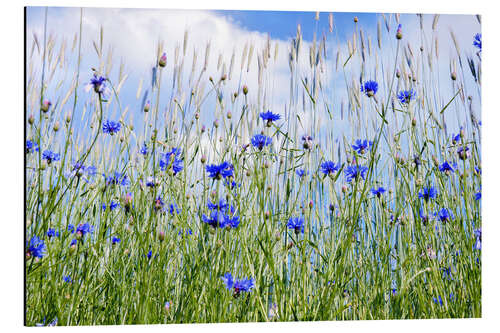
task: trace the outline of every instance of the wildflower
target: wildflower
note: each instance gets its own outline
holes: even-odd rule
[[[425,214],[425,213],[422,209],[421,207],[419,210],[419,214],[423,224],[425,226],[427,225],[431,217],[429,215]]]
[[[276,121],[280,119],[282,117],[278,114],[275,114],[268,110],[269,111],[260,113],[260,117],[265,121],[267,121],[267,126],[270,127],[271,127],[273,121]]]
[[[182,228],[178,233],[179,237],[180,236],[184,234],[187,236],[188,235],[192,235],[192,230],[190,229],[186,229],[184,233],[184,231]]]
[[[397,289],[395,288],[393,288],[391,292],[392,296],[396,296],[397,294]]]
[[[295,234],[304,233],[304,219],[301,217],[293,217],[288,220],[287,225],[288,229],[293,229],[295,233]]]
[[[129,184],[129,182],[126,174],[123,174],[119,172],[115,171],[114,174],[111,175],[107,177],[103,174],[103,175],[106,179],[106,185],[120,185],[125,186]]]
[[[67,283],[71,283],[72,281],[71,277],[69,275],[67,276],[63,276],[63,281]]]
[[[351,165],[351,166],[346,167],[345,171],[346,179],[347,182],[351,182],[353,179],[357,179],[356,180],[360,177],[365,180],[365,175],[368,170],[368,168],[364,166],[355,165]]]
[[[311,136],[309,135],[303,135],[301,139],[302,139],[303,143],[303,148],[306,149],[311,149],[312,147],[312,140],[313,140]]]
[[[122,200],[125,211],[125,213],[129,213],[130,209],[132,208],[132,204],[133,198],[132,193],[128,193],[123,196]]]
[[[399,24],[396,32],[396,37],[398,40],[402,39],[403,35],[402,34],[402,26],[403,25]]]
[[[240,220],[239,221],[239,216],[233,216],[226,214],[223,215],[222,223],[220,224],[220,228],[226,228],[228,229],[233,228],[237,228],[239,224]]]
[[[226,288],[230,290],[233,289],[233,297],[237,298],[240,294],[242,292],[250,292],[254,286],[254,280],[253,278],[247,279],[234,279],[232,275],[229,272],[220,278],[222,279],[224,283]]]
[[[27,244],[28,249],[27,250],[27,257],[34,257],[41,258],[45,255],[46,251],[46,247],[45,242],[36,236],[33,236]]]
[[[172,148],[172,150],[164,154],[162,158],[160,160],[160,169],[163,171],[168,170],[172,170],[174,175],[183,170],[183,162],[180,158],[181,153],[180,149],[176,148]]]
[[[164,204],[164,203],[160,195],[155,199],[154,204],[154,209],[157,211],[161,210],[163,208]]]
[[[166,301],[164,307],[165,311],[169,312],[168,311],[170,310],[171,306],[171,302],[167,301],[167,303]]]
[[[462,160],[466,160],[470,155],[469,151],[469,147],[465,146],[466,147],[460,146],[457,149],[457,153],[460,159]]]
[[[121,127],[121,126],[120,122],[110,121],[111,120],[106,120],[103,125],[103,132],[112,135],[120,131]]]
[[[373,188],[371,189],[371,193],[379,198],[383,195],[382,194],[386,192],[386,189],[382,187],[377,188]]]
[[[160,58],[158,62],[158,65],[163,68],[164,67],[166,66],[166,62],[167,60],[165,51]]]
[[[223,223],[224,215],[221,211],[213,210],[215,211],[211,211],[211,212],[208,216],[204,214],[202,216],[202,220],[205,224],[206,223],[214,228],[216,228],[222,224]]]
[[[173,216],[173,215],[180,214],[181,211],[178,207],[176,203],[174,203],[169,205],[169,214]]]
[[[454,219],[453,213],[449,210],[447,208],[443,208],[437,212],[437,215],[440,221],[444,223]]]
[[[74,176],[78,177],[82,177],[85,181],[89,182],[89,178],[95,175],[98,169],[94,166],[86,166],[79,162],[75,162],[72,167],[69,177],[74,177]]]
[[[70,243],[70,248],[72,248],[76,247],[77,241],[76,239],[72,239],[72,241]]]
[[[97,94],[102,95],[107,93],[108,92],[108,88],[106,86],[105,82],[107,79],[94,73],[94,74],[89,83],[85,86],[85,90],[88,92],[92,88]]]
[[[112,245],[115,245],[121,242],[121,239],[117,237],[113,237],[112,240]]]
[[[475,200],[478,201],[480,200],[482,196],[481,191],[477,191],[479,192],[475,193]]]
[[[151,259],[152,255],[152,251],[150,249],[147,254],[147,258],[150,259]]]
[[[473,45],[479,49],[479,51],[482,51],[482,34],[480,33],[478,33],[474,36]]]
[[[113,200],[111,201],[110,202],[109,207],[110,211],[112,211],[121,205],[117,202],[114,202]],[[104,210],[105,211],[107,207],[106,204],[103,203],[102,206],[102,210]]]
[[[438,296],[438,298],[433,298],[434,303],[439,304],[441,307],[443,304],[443,302],[441,296]]]
[[[73,224],[69,224],[67,228],[67,229],[70,233],[74,233],[75,232],[75,228]]]
[[[411,100],[414,100],[416,97],[416,91],[412,89],[408,90],[400,91],[397,96],[401,104],[410,104]]]
[[[78,238],[83,238],[86,234],[91,233],[94,231],[94,227],[89,224],[90,223],[86,223],[84,224],[79,224],[77,228],[76,229],[76,234]]]
[[[26,152],[27,154],[31,153],[36,152],[39,150],[38,145],[35,141],[27,140],[26,143]]]
[[[147,155],[148,151],[148,148],[145,142],[144,141],[143,145],[140,150],[140,154],[145,155]]]
[[[48,238],[49,237],[50,238],[56,236],[54,237],[59,237],[59,231],[56,230],[52,228],[49,228],[46,234]]]
[[[445,173],[448,174],[451,172],[454,172],[454,168],[446,161],[440,165],[439,168],[440,171]]]
[[[49,165],[53,162],[55,161],[59,161],[60,159],[60,155],[59,153],[55,153],[49,150],[45,150],[42,155],[42,159],[46,160]]]
[[[147,187],[151,187],[151,188],[156,186],[158,185],[158,181],[154,181],[156,180],[152,177],[148,177],[146,181],[146,185]]]
[[[473,229],[474,235],[476,238],[475,244],[474,245],[474,249],[479,250],[481,250],[482,246],[481,247],[482,239],[482,229],[483,228]]]
[[[214,204],[215,203],[209,202],[208,201],[207,206],[209,210],[217,210],[223,212],[229,212],[234,213],[234,208],[233,206],[228,204],[224,199],[220,199],[219,202]]]
[[[357,154],[363,154],[367,151],[369,150],[373,143],[372,141],[358,139],[352,146],[353,149],[359,153]]]
[[[209,174],[209,177],[215,179],[220,180],[220,179],[228,177],[233,176],[233,169],[234,171],[233,165],[228,162],[223,162],[222,164],[218,165],[213,164],[209,165],[206,166],[206,170]]]
[[[366,81],[361,87],[361,92],[363,92],[369,97],[373,97],[376,93],[378,90],[378,84],[376,81],[370,80],[368,81]]]
[[[251,140],[252,145],[260,150],[261,150],[266,146],[267,146],[271,144],[272,140],[271,138],[261,134],[256,134],[258,135],[253,136]]]
[[[225,186],[232,190],[233,189],[238,185],[234,180],[229,179],[225,179],[223,183],[224,185]]]
[[[296,170],[296,174],[299,178],[303,178],[306,174],[306,172],[302,169],[298,169]]]
[[[419,198],[423,198],[426,201],[430,200],[428,199],[432,199],[436,198],[437,194],[437,192],[435,188],[433,187],[425,187],[427,188],[423,188],[419,193]]]
[[[148,99],[144,106],[143,111],[147,113],[148,112],[149,112],[151,105],[149,100]]]
[[[454,135],[452,135],[452,143],[455,144],[459,142],[461,138],[461,136],[460,131],[458,134]]]
[[[52,104],[49,100],[44,100],[42,103],[41,108],[40,106],[41,111],[45,113],[48,112],[49,109]]]
[[[333,177],[333,175],[340,167],[340,165],[339,164],[335,165],[336,164],[332,161],[326,161],[321,164],[321,171],[326,175]]]

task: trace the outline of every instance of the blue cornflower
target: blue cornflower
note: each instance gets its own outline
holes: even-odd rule
[[[224,186],[225,186],[232,190],[233,189],[238,185],[233,179],[232,181],[229,179],[227,179],[223,181]]]
[[[121,127],[121,126],[120,122],[110,121],[111,120],[106,120],[103,125],[103,132],[112,135],[120,131]]]
[[[321,171],[326,175],[333,176],[333,172],[334,174],[340,167],[340,165],[338,163],[337,165],[332,161],[326,161],[321,164]]]
[[[70,247],[72,247],[76,246],[77,242],[76,238],[75,240],[74,238],[70,243]]]
[[[148,177],[146,181],[146,185],[147,187],[151,187],[151,188],[156,186],[159,183],[152,177]]]
[[[82,237],[89,233],[91,233],[94,231],[94,227],[92,226],[88,223],[83,223],[85,224],[79,224],[76,229],[76,233],[78,237]]]
[[[46,160],[49,165],[53,162],[55,161],[59,161],[60,159],[60,155],[59,153],[55,153],[49,150],[45,150],[42,155],[42,159]]]
[[[145,142],[144,141],[142,148],[141,146],[140,153],[143,155],[147,155],[148,151],[148,148]]]
[[[117,237],[113,237],[112,240],[112,245],[115,245],[121,242],[121,239]]]
[[[482,234],[482,229],[483,228],[473,229],[474,235],[476,238],[475,244],[474,245],[474,249],[479,250],[481,250]]]
[[[34,257],[41,258],[45,255],[46,251],[46,247],[45,242],[36,236],[33,236],[27,244],[28,249],[27,250],[27,256],[29,257],[33,256]]]
[[[181,210],[179,208],[176,203],[174,203],[169,205],[169,214],[172,215],[176,215],[180,214]]]
[[[180,236],[184,234],[187,236],[188,235],[192,235],[192,230],[188,228],[188,229],[183,230],[182,228],[178,233],[179,237]]]
[[[110,202],[109,207],[110,211],[112,211],[121,205],[117,202],[114,202],[113,200],[111,201]],[[102,206],[102,210],[106,211],[107,205],[103,203]]]
[[[220,228],[229,228],[227,229],[233,228],[237,228],[239,224],[240,220],[239,221],[239,216],[232,216],[225,214],[224,213],[222,223],[220,223]]]
[[[181,158],[180,157],[181,153],[180,149],[176,148],[172,148],[172,150],[164,154],[160,160],[160,169],[163,171],[172,169],[174,175],[183,170],[183,162]]]
[[[360,177],[365,180],[365,175],[368,170],[368,168],[364,166],[354,165],[350,165],[352,166],[347,166],[345,170],[346,180],[347,182],[351,182],[353,179],[357,179]]]
[[[470,155],[469,151],[469,147],[467,146],[459,146],[457,149],[457,153],[460,159],[462,160],[466,160]]]
[[[63,276],[63,281],[67,283],[71,283],[73,281],[69,275],[67,276]]]
[[[152,251],[150,249],[147,254],[147,258],[150,259],[151,259],[152,255]]]
[[[98,169],[94,166],[86,166],[79,162],[75,162],[73,165],[69,176],[72,177],[76,176],[78,177],[82,177],[83,175],[83,179],[88,182],[89,180],[84,176],[86,175],[87,177],[91,177],[95,175]]]
[[[452,135],[452,143],[455,144],[460,141],[461,137],[460,131],[458,134],[454,135]]]
[[[94,74],[89,83],[85,86],[85,90],[88,92],[92,88],[96,93],[101,94],[107,94],[108,90],[109,90],[106,86],[105,82],[107,79],[94,73]]]
[[[54,237],[59,237],[59,231],[56,230],[52,228],[49,228],[46,234],[48,238],[49,237],[50,238],[56,236]]]
[[[304,233],[304,218],[300,217],[293,217],[289,219],[287,223],[287,228],[289,229],[293,229],[295,233],[295,234]]]
[[[446,208],[443,208],[437,212],[437,215],[440,221],[444,223],[454,219],[454,216],[452,212]]]
[[[272,143],[272,139],[271,138],[261,134],[256,134],[258,135],[254,135],[251,140],[252,145],[260,150],[261,150],[266,146],[270,145]]]
[[[379,198],[380,198],[382,194],[386,192],[386,189],[384,187],[380,187],[377,189],[378,188],[373,188],[371,189],[371,193]]]
[[[434,303],[439,304],[441,307],[443,304],[443,302],[441,296],[438,296],[438,298],[433,298]]]
[[[480,200],[482,196],[481,191],[477,191],[479,192],[475,193],[475,200],[478,201]]]
[[[422,221],[423,225],[427,225],[427,224],[430,220],[432,217],[432,216],[425,214],[425,213],[422,209],[421,207],[419,210],[419,214]]]
[[[117,171],[115,171],[114,174],[111,175],[107,177],[103,174],[103,175],[106,179],[106,185],[120,185],[125,186],[129,184],[128,178],[126,174],[123,174]]]
[[[205,224],[206,223],[214,228],[216,228],[221,225],[222,225],[224,217],[224,215],[221,211],[215,210],[214,210],[210,212],[209,216],[208,216],[204,214],[202,216],[202,220]]]
[[[369,150],[373,143],[372,141],[368,141],[367,139],[363,140],[358,139],[352,146],[353,149],[359,153],[357,154],[363,154],[367,151]]]
[[[296,171],[296,175],[301,178],[305,176],[306,174],[305,170],[301,169],[297,169]]]
[[[473,45],[479,49],[479,51],[482,51],[482,34],[480,33],[478,33],[474,36]]]
[[[73,224],[69,224],[67,228],[67,229],[69,232],[74,233],[75,231],[75,226]]]
[[[371,97],[375,95],[378,90],[378,84],[376,81],[370,80],[368,81],[366,81],[361,87],[361,92],[363,92],[367,95],[365,96]]]
[[[267,126],[270,127],[273,121],[276,121],[280,119],[282,117],[278,114],[275,114],[268,110],[269,111],[260,113],[260,117],[265,121],[267,121]]]
[[[428,199],[432,199],[436,198],[437,194],[437,192],[435,188],[433,187],[423,188],[419,193],[419,198],[423,198],[426,201],[430,200]]]
[[[35,141],[27,140],[26,143],[26,153],[31,153],[35,152],[39,150],[38,145]]]
[[[401,104],[409,104],[410,102],[416,98],[416,91],[413,89],[408,90],[400,91],[397,96]]]
[[[446,161],[440,165],[439,168],[440,171],[443,172],[447,173],[454,172],[454,168]]]
[[[226,288],[230,290],[233,289],[233,295],[235,298],[239,296],[241,292],[250,292],[254,286],[254,280],[253,278],[247,279],[235,279],[229,272],[220,278],[222,279],[224,283]]]
[[[228,162],[223,162],[222,164],[218,165],[213,164],[209,165],[206,166],[206,170],[209,174],[209,177],[212,178],[219,180],[228,177],[233,176],[233,172],[234,168],[233,165]]]
[[[224,200],[225,199],[220,199],[218,203],[214,203],[210,202],[207,203],[207,206],[209,210],[217,210],[226,213],[234,213],[235,210],[233,205],[231,205]]]
[[[165,204],[160,195],[158,195],[158,196],[154,201],[154,209],[157,211],[161,210],[163,208],[164,204]]]

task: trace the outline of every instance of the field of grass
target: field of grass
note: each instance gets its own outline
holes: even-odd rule
[[[92,45],[98,60],[91,70],[80,65],[84,59],[81,23],[86,12],[80,11],[80,30],[73,40],[63,40],[52,34],[26,36],[26,260],[26,325],[82,325],[448,318],[481,317],[481,117],[470,96],[481,93],[481,36],[471,31],[466,53],[455,42],[456,54],[448,59],[439,56],[438,15],[434,16],[431,27],[421,24],[421,40],[407,40],[397,14],[380,15],[376,36],[368,36],[353,19],[354,34],[346,40],[338,39],[333,15],[329,17],[331,29],[308,43],[302,39],[300,26],[286,49],[268,42],[263,45],[246,44],[245,48],[219,56],[216,73],[208,73],[207,64],[218,53],[207,45],[189,45],[189,35],[177,43],[176,53],[164,56],[165,42],[158,40],[152,77],[136,83],[136,96],[123,96],[122,87],[127,78],[123,64],[127,56],[110,54],[104,29]],[[275,63],[280,52],[288,56],[289,91],[279,109],[270,109],[275,92]],[[246,83],[250,71],[256,69],[256,84]],[[450,68],[446,76],[440,75],[442,66]],[[122,102],[134,98],[137,106]]]

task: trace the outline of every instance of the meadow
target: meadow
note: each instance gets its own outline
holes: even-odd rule
[[[456,47],[449,59],[439,54],[439,15],[418,15],[421,39],[408,39],[398,14],[379,14],[375,36],[368,35],[352,17],[353,34],[346,39],[336,33],[335,14],[328,15],[329,31],[316,33],[312,41],[303,41],[300,25],[285,49],[269,40],[255,46],[251,40],[231,54],[219,53],[209,45],[191,45],[187,30],[182,41],[159,41],[150,54],[154,65],[145,80],[127,82],[126,55],[113,54],[103,28],[92,44],[93,55],[83,53],[82,36],[86,9],[79,11],[79,32],[68,40],[48,32],[46,21],[41,34],[26,35],[25,128],[25,322],[26,326],[95,325],[446,318],[481,318],[481,31],[470,31],[470,45],[458,45],[452,30],[448,37]],[[277,96],[275,64],[286,55],[289,81],[286,96]],[[124,97],[124,84],[134,85],[134,95]],[[91,69],[80,65],[86,58],[96,59]],[[167,43],[176,45],[173,55],[165,52]],[[311,26],[320,18],[311,13]],[[207,64],[216,61],[215,69]]]

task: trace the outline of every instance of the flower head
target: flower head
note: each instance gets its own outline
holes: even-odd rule
[[[172,148],[172,150],[164,154],[160,160],[160,169],[163,171],[168,170],[172,170],[174,175],[178,173],[183,170],[183,161],[180,157],[181,153],[180,149],[176,148]]]
[[[475,193],[475,200],[478,201],[480,200],[482,196],[481,191],[479,191]]]
[[[474,245],[474,249],[479,250],[481,250],[482,234],[482,228],[478,228],[473,230],[476,240]]]
[[[27,250],[27,256],[30,257],[34,257],[41,258],[45,255],[46,251],[46,247],[45,242],[36,236],[33,236],[27,244],[28,249]]]
[[[289,229],[293,229],[295,233],[295,234],[304,233],[304,218],[300,217],[293,217],[289,219],[287,223],[287,228]]]
[[[226,288],[230,290],[233,289],[233,295],[235,298],[239,296],[241,292],[250,292],[254,287],[254,280],[253,278],[247,279],[236,279],[230,274],[232,273],[226,273],[225,275],[221,277],[224,283]]]
[[[367,139],[363,140],[358,139],[352,146],[353,149],[359,154],[363,154],[367,151],[369,150],[373,143],[372,141],[368,141]]]
[[[209,165],[206,166],[206,170],[209,174],[209,177],[215,179],[220,180],[220,179],[228,177],[233,176],[233,173],[234,169],[233,165],[228,162],[223,162],[222,164],[218,165],[213,164]]]
[[[113,135],[121,130],[121,126],[120,122],[116,121],[118,122],[107,120],[106,120],[103,125],[103,131],[104,133],[108,133],[109,135]]]
[[[437,212],[437,216],[442,223],[447,222],[454,219],[454,215],[453,214],[450,210],[446,208],[443,208]]]
[[[59,237],[59,231],[56,230],[52,228],[49,228],[46,234],[48,238],[49,237],[50,238],[56,236],[54,237]]]
[[[480,33],[478,33],[474,36],[473,45],[479,49],[479,51],[482,51],[482,34]]]
[[[376,81],[370,80],[368,81],[366,81],[361,87],[361,92],[363,92],[367,95],[365,96],[371,97],[375,95],[378,90],[378,84]]]
[[[63,276],[63,281],[67,283],[71,283],[72,281],[71,277],[69,275],[67,276]]]
[[[120,204],[119,203],[112,200],[111,199],[109,206],[110,211],[112,211],[120,206]],[[102,206],[102,210],[105,211],[107,207],[106,204],[103,203]]]
[[[112,245],[115,245],[121,242],[121,239],[117,237],[113,237],[112,240]]]
[[[282,117],[278,114],[275,114],[268,110],[269,111],[260,113],[260,117],[265,121],[267,121],[267,126],[270,127],[273,121],[276,121],[280,119]]]
[[[443,172],[447,173],[454,172],[454,168],[446,161],[440,165],[439,168],[440,171]]]
[[[430,200],[428,199],[432,199],[436,198],[437,194],[437,190],[433,187],[424,187],[419,193],[419,198],[423,198],[426,201]]]
[[[332,161],[326,161],[321,164],[321,172],[322,172],[326,175],[333,176],[333,175],[340,167],[340,165],[338,163],[337,165]]]
[[[411,100],[414,100],[416,97],[416,91],[413,89],[408,90],[400,91],[397,96],[401,104],[410,104]]]
[[[42,155],[42,159],[46,160],[49,165],[53,162],[55,161],[59,161],[60,159],[60,155],[59,153],[55,153],[49,150],[45,150]]]
[[[31,153],[36,152],[39,150],[38,145],[35,141],[27,140],[26,143],[26,152],[27,154]]]
[[[169,214],[173,216],[176,215],[180,214],[181,210],[179,208],[176,203],[174,203],[169,205]]]
[[[457,153],[459,157],[461,160],[465,160],[470,156],[469,147],[465,146],[459,146],[457,149]]]
[[[141,153],[139,154],[146,155],[147,155],[148,151],[148,148],[145,142],[144,142],[142,147],[141,148],[139,152]]]
[[[256,134],[258,135],[254,135],[251,140],[252,145],[260,150],[261,150],[266,146],[270,145],[272,143],[272,139],[271,138],[261,134]]]
[[[383,195],[382,194],[386,192],[386,189],[384,187],[380,187],[377,189],[378,188],[373,188],[371,189],[371,193],[379,198]]]
[[[76,233],[78,237],[82,237],[86,235],[87,234],[91,233],[94,231],[94,227],[92,226],[88,223],[83,223],[85,224],[79,224],[76,229]]]
[[[104,175],[106,179],[106,185],[113,185],[111,186],[118,185],[125,186],[129,184],[128,178],[126,174],[123,174],[117,171],[114,172],[114,173],[107,177]]]
[[[296,175],[300,178],[302,178],[307,174],[305,170],[303,169],[297,169],[296,171]]]
[[[346,179],[347,182],[351,182],[352,180],[360,178],[365,179],[365,175],[368,170],[368,168],[364,166],[355,165],[351,165],[346,167],[345,171]]]
[[[94,74],[89,83],[85,86],[85,90],[88,92],[91,88],[92,89],[98,94],[103,95],[108,95],[110,91],[107,87],[105,81],[106,83],[107,79],[94,73]]]

